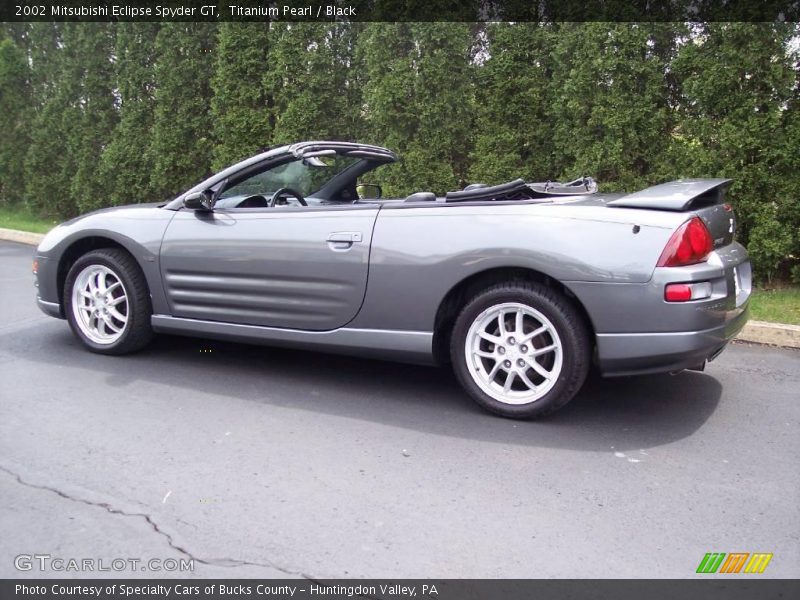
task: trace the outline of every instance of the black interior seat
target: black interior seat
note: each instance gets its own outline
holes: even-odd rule
[[[264,208],[269,207],[269,203],[267,199],[262,195],[257,194],[248,197],[241,201],[237,206],[237,208]]]

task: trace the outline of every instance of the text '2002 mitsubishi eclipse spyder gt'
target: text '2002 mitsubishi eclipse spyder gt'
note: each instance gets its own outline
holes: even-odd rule
[[[345,142],[305,142],[271,149],[221,171],[165,204],[108,208],[69,221],[48,232],[35,254],[39,306],[49,315],[67,319],[75,335],[90,351],[120,355],[143,348],[156,332],[288,346],[421,363],[451,364],[463,388],[484,408],[507,417],[537,417],[562,408],[580,389],[592,364],[605,376],[698,369],[720,353],[747,321],[752,272],[746,250],[734,240],[735,217],[724,195],[730,179],[678,180],[630,194],[600,194],[590,177],[566,183],[529,183],[519,180],[499,185],[474,184],[440,197],[424,190],[403,198],[382,198],[381,187],[366,182],[364,175],[397,161],[395,153],[381,147]]]

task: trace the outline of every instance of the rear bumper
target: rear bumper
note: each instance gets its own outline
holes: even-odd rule
[[[600,283],[566,282],[586,308],[596,333],[596,363],[603,375],[610,376],[666,372],[695,367],[715,357],[744,326],[749,316],[749,303],[752,286],[751,266],[745,248],[735,242],[712,252],[704,263],[680,267],[656,267],[649,282],[643,283]],[[665,286],[671,283],[707,283],[710,289],[710,297],[682,302],[665,302]]]
[[[598,366],[604,376],[617,376],[676,371],[701,365],[705,360],[713,360],[738,333],[744,326],[749,316],[749,301],[729,320],[721,326],[699,331],[677,332],[601,334],[597,334]]]

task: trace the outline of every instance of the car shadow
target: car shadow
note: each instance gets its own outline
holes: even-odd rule
[[[691,435],[714,413],[722,393],[722,385],[711,376],[698,372],[605,379],[593,374],[570,404],[555,414],[537,421],[516,421],[492,416],[476,406],[460,388],[449,368],[436,368],[294,350],[161,335],[145,351],[122,357],[101,356],[85,351],[64,324],[47,321],[22,329],[3,340],[3,351],[21,358],[55,366],[92,371],[104,377],[103,384],[123,388],[144,380],[184,389],[188,393],[215,394],[252,402],[375,422],[439,435],[509,444],[595,451],[642,449],[667,444]]]

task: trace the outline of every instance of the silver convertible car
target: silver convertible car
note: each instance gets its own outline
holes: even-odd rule
[[[730,179],[675,180],[631,194],[600,194],[589,177],[566,183],[514,181],[499,185],[474,184],[441,197],[423,190],[404,198],[381,198],[381,188],[365,179],[372,171],[397,168],[395,153],[376,146],[342,142],[307,142],[273,148],[221,171],[165,204],[109,208],[68,221],[48,233],[34,254],[39,306],[46,314],[67,319],[77,338],[92,352],[122,354],[142,349],[156,332],[296,347],[402,361],[452,365],[460,384],[479,405],[503,416],[528,418],[548,414],[565,405],[580,389],[592,364],[606,377],[701,368],[720,353],[747,321],[752,272],[746,250],[734,240],[735,217],[724,195]]]

